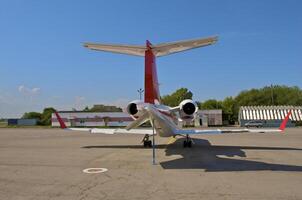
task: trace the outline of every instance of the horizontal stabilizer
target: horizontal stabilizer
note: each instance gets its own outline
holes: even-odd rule
[[[178,41],[176,42],[164,43],[156,45],[152,45],[150,46],[155,56],[162,56],[171,54],[191,49],[210,45],[215,43],[218,39],[218,37],[209,37],[207,38],[203,38],[190,40]],[[145,52],[148,48],[146,46],[132,45],[124,45],[108,44],[88,43],[84,43],[84,47],[94,50],[104,51],[125,54],[139,56],[145,56]]]
[[[189,40],[179,41],[177,42],[165,43],[153,46],[152,49],[155,55],[158,56],[163,56],[179,52],[187,50],[206,46],[211,45],[217,42],[218,38],[219,37],[208,37],[210,38],[205,38]]]
[[[87,43],[86,44],[85,42],[84,47],[90,48],[88,49],[103,51],[111,52],[125,54],[139,56],[143,56],[145,55],[146,47],[144,46],[126,45],[105,44]]]

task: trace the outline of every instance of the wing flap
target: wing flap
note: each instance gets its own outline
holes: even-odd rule
[[[110,134],[134,134],[147,135],[145,134],[151,135],[153,134],[153,130],[151,129],[133,129],[129,130],[123,129],[117,128],[119,129],[103,129],[95,128],[90,130],[91,133]]]
[[[219,129],[201,130],[178,130],[178,134],[199,135],[197,134],[217,134],[234,133],[248,133],[246,132],[255,133],[269,133],[282,132],[282,130],[278,129],[264,129],[258,128],[260,129]]]

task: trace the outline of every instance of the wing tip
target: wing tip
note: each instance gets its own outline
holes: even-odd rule
[[[281,132],[282,133],[283,133],[286,127],[288,121],[291,114],[291,109],[287,114],[286,116],[281,123],[279,129]]]
[[[60,125],[60,128],[63,129],[67,129],[67,127],[62,119],[57,111],[54,112]]]

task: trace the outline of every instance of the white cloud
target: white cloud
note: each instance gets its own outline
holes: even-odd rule
[[[40,88],[32,88],[31,92],[34,93],[38,93],[40,90]]]
[[[39,93],[41,89],[37,87],[31,88],[27,87],[23,85],[20,85],[18,88],[18,90],[21,94],[26,95],[32,97],[32,96],[37,94]]]
[[[82,96],[76,96],[75,98],[75,102],[74,105],[76,109],[82,109],[85,105],[86,98]]]

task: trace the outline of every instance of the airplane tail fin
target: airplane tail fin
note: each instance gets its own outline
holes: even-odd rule
[[[206,38],[202,38],[190,40],[186,40],[174,42],[158,44],[159,45],[152,45],[147,39],[146,46],[130,45],[124,45],[104,44],[88,43],[84,43],[84,47],[94,50],[105,51],[109,52],[125,54],[139,56],[145,56],[145,102],[148,103],[155,104],[160,103],[159,85],[158,82],[156,64],[156,57],[168,55],[179,52],[200,47],[211,45],[217,42],[218,37],[210,37]]]
[[[55,113],[55,114],[60,125],[61,129],[66,129],[67,127],[64,122],[56,110]]]
[[[279,130],[284,131],[286,127],[286,125],[288,121],[291,114],[291,110],[290,110],[280,125]]]
[[[145,102],[148,103],[155,104],[159,104],[160,102],[159,84],[158,81],[156,63],[156,57],[154,53],[152,44],[147,40],[146,42],[146,46],[147,50],[145,52],[145,94]]]

